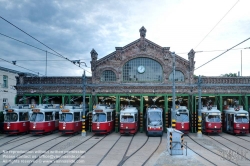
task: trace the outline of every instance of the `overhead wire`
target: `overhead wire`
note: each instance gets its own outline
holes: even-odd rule
[[[195,53],[199,53],[210,52],[214,52],[223,51],[227,51],[224,49],[222,50],[214,50],[200,51],[195,51]],[[250,47],[244,47],[246,48],[242,48],[230,49],[232,50],[236,50],[249,49]],[[190,52],[183,52],[181,53],[175,53],[178,54],[187,54]]]
[[[0,35],[4,36],[13,40],[17,41],[21,43],[29,46],[37,49],[48,53],[59,57],[61,58],[62,57],[57,54],[47,51],[32,45],[22,41],[9,36],[4,34],[0,33]],[[81,60],[89,60],[87,59],[78,59]],[[62,60],[57,60],[60,61],[64,61]]]
[[[230,48],[225,51],[219,55],[212,59],[200,66],[194,69],[195,70],[196,70],[207,64],[217,58],[229,51],[235,47],[245,42],[250,39],[250,38],[247,38],[247,39]]]
[[[19,67],[27,70],[37,74],[39,75],[39,73],[39,72],[34,71],[24,67],[17,65],[14,65]],[[13,63],[1,58],[0,59],[11,64],[13,64]],[[40,74],[40,75],[44,75],[42,74]]]
[[[61,56],[61,58],[63,58],[71,62],[72,62],[72,61],[62,55],[51,48],[37,39],[26,32],[12,23],[7,20],[1,16],[0,17],[0,18],[7,22],[8,23],[21,31],[32,38],[38,42],[51,50]],[[84,70],[82,67],[80,67],[80,65],[78,66],[81,68]],[[78,65],[74,64],[75,65],[77,66]]]
[[[216,23],[216,24],[207,34],[198,44],[194,49],[196,49],[205,39],[216,27],[226,16],[236,5],[240,0],[238,0],[230,9],[219,21],[219,22]]]

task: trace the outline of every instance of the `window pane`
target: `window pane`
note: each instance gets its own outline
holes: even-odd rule
[[[101,80],[103,82],[117,81],[116,80],[116,76],[114,72],[110,70],[106,70],[102,73]]]
[[[175,81],[184,82],[184,74],[180,71],[176,70],[175,73]],[[173,71],[169,76],[169,80],[172,81],[173,81]]]
[[[136,58],[127,62],[123,67],[123,82],[162,82],[163,70],[161,65],[156,61],[152,59],[148,58]]]

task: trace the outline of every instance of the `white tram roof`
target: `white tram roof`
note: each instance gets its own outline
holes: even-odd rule
[[[34,106],[35,105],[27,104],[16,104],[18,105],[11,106],[7,108],[4,109],[31,109],[33,105]]]
[[[98,110],[102,110],[104,112],[109,112],[115,110],[109,106],[105,104],[98,104],[97,106],[96,104],[96,108],[92,111]]]
[[[147,108],[147,112],[153,112],[157,111],[160,112],[158,111],[162,112],[163,111],[162,108],[159,107],[155,105],[153,105]]]
[[[12,114],[14,112],[27,112],[31,111],[32,107],[31,109],[31,105],[24,104],[26,105],[23,104],[21,105],[17,105],[6,108],[5,107],[5,112],[7,112],[12,113],[11,112],[7,110],[13,110]]]
[[[60,109],[60,104],[40,104],[36,106],[37,107],[32,108],[32,111],[36,109],[37,109],[41,110],[38,112],[44,112],[59,111]]]
[[[129,107],[125,107],[123,110],[122,109],[120,113],[122,114],[127,113],[138,113],[138,112],[137,108],[132,106],[128,106]]]
[[[248,114],[248,113],[245,109],[244,111],[242,106],[240,106],[240,110],[238,111],[237,111],[232,107],[228,108],[227,110],[223,110],[223,112],[227,113],[225,114],[231,113],[236,114],[240,113],[244,114]]]
[[[174,111],[178,112],[176,111],[183,112],[179,110],[187,110],[184,112],[189,113],[189,111],[186,106],[177,106],[179,107],[174,110]],[[171,110],[172,112],[172,109]]]
[[[217,106],[212,106],[212,108],[210,110],[206,107],[208,106],[203,106],[202,110],[201,108],[201,113],[221,113],[221,111],[217,109]]]

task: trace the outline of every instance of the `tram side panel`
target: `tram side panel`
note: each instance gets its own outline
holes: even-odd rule
[[[129,106],[120,111],[120,134],[134,134],[138,131],[139,125],[138,115],[139,115],[138,109],[135,107]]]
[[[160,108],[156,106],[152,106],[148,108],[147,107],[146,114],[146,132],[147,136],[162,136],[163,134],[163,115],[162,117],[163,112],[162,108]]]
[[[3,113],[4,115],[4,122],[3,126],[4,128],[4,132],[7,134],[11,134],[28,133],[29,131],[29,124],[30,126],[29,117],[29,112],[31,109],[31,105],[17,105],[19,106],[15,106],[5,109]]]
[[[103,105],[97,105],[95,109],[93,110],[92,115],[92,132],[96,134],[108,134],[114,131],[115,125],[115,110],[106,105],[102,104]]]
[[[36,108],[32,109],[30,121],[30,133],[33,134],[38,134],[51,133],[59,129],[59,105],[58,108],[53,108],[58,106],[45,105],[41,105]],[[51,106],[52,108],[48,108]]]
[[[227,132],[233,134],[248,134],[249,132],[249,115],[247,111],[243,110],[243,107],[241,106],[238,107],[230,108],[229,107],[225,110],[223,110],[224,114],[225,114],[224,129]]]

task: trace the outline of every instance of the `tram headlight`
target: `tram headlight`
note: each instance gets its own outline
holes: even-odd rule
[[[242,128],[245,129],[245,127]]]
[[[33,126],[33,128],[36,128],[36,126]]]
[[[96,128],[99,129],[99,126]]]
[[[127,125],[126,128],[127,129],[128,129]]]
[[[9,129],[9,126],[7,126],[7,129]]]
[[[217,126],[214,127],[217,128]]]
[[[63,126],[63,129],[65,129],[65,126]]]

